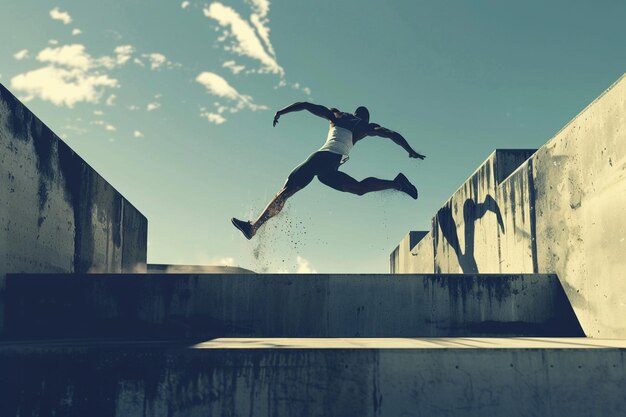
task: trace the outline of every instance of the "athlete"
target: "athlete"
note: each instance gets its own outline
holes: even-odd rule
[[[369,177],[359,181],[339,170],[340,165],[346,162],[351,148],[362,139],[368,136],[378,136],[390,139],[408,152],[410,158],[424,159],[426,157],[416,152],[399,133],[369,122],[369,111],[365,106],[358,107],[353,114],[342,112],[337,109],[306,102],[297,102],[278,111],[274,116],[273,125],[275,127],[281,116],[293,112],[305,110],[330,122],[330,129],[324,145],[290,173],[284,186],[274,197],[256,220],[252,222],[231,218],[233,225],[239,229],[247,239],[251,239],[268,220],[280,212],[288,199],[311,182],[315,176],[324,184],[339,191],[348,192],[359,196],[371,192],[392,189],[401,191],[416,199],[418,195],[416,187],[400,172],[393,181]]]

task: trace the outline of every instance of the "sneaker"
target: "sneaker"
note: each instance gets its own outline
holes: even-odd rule
[[[414,199],[418,199],[418,193],[416,187],[410,183],[410,182],[404,174],[401,173],[396,176],[397,177],[393,180],[400,185],[402,191],[406,193]]]
[[[232,217],[231,221],[234,226],[241,231],[244,236],[249,240],[254,236],[254,234],[252,230],[252,227],[251,222],[247,221],[243,221]]]

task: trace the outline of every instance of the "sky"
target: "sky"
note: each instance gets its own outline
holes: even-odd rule
[[[148,263],[235,265],[261,272],[376,273],[389,271],[389,255],[409,230],[429,230],[434,213],[495,148],[538,148],[626,71],[625,1],[480,1],[266,0],[178,1],[162,0],[60,1],[24,0],[1,5],[0,82],[22,100],[32,111],[148,218]],[[324,144],[329,122],[304,112],[283,116],[278,126],[272,127],[273,112],[296,101],[309,101],[351,112],[362,104],[370,109],[371,121],[401,133],[417,151],[428,156],[424,161],[409,159],[406,152],[386,138],[366,138],[355,147],[341,170],[359,179],[374,176],[391,180],[401,171],[419,188],[418,201],[393,190],[359,196],[334,191],[316,181],[290,199],[282,213],[249,242],[230,223],[230,217],[255,218],[284,182],[291,170]]]

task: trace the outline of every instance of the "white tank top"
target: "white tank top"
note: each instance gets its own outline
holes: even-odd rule
[[[332,125],[331,124],[326,141],[319,151],[329,151],[338,154],[343,155],[342,163],[348,159],[348,155],[353,146],[352,136],[352,132],[348,129]]]

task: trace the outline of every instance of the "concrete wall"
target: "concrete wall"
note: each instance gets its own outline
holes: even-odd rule
[[[176,416],[199,417],[209,416],[256,417],[375,417],[432,416],[441,417],[530,416],[557,417],[622,416],[624,412],[624,393],[626,389],[626,357],[624,349],[580,349],[564,348],[540,349],[483,348],[401,349],[373,347],[345,349],[312,348],[204,349],[151,344],[102,343],[92,345],[80,344],[74,346],[57,343],[42,347],[22,344],[16,348],[0,347],[0,377],[11,375],[0,391],[0,416],[87,416],[110,417]],[[485,346],[494,347],[493,341],[484,341]]]
[[[64,143],[6,89],[0,84],[0,188],[0,330],[2,326],[4,280],[8,272],[120,272],[146,269],[147,219]]]
[[[626,337],[626,304],[622,301],[626,293],[626,181],[626,78],[622,77],[610,88],[577,116],[513,173],[496,185],[488,170],[489,160],[465,183],[436,215],[433,229],[435,272],[526,273],[557,273],[587,336]]]
[[[202,337],[395,337],[500,336],[582,336],[582,331],[555,275],[550,275],[355,275],[309,274],[295,276],[287,274],[145,274],[111,275],[24,274],[7,276],[7,297],[5,339],[88,337],[148,337],[153,338]]]
[[[539,271],[554,272],[558,274],[578,317],[589,336],[606,337],[626,337],[626,203],[626,76],[622,78],[566,126],[537,153],[532,162],[535,190],[537,261]]]
[[[412,273],[416,272],[425,273],[434,273],[434,262],[432,246],[432,239],[429,232],[425,231],[410,231],[392,253],[390,259],[391,273]]]

